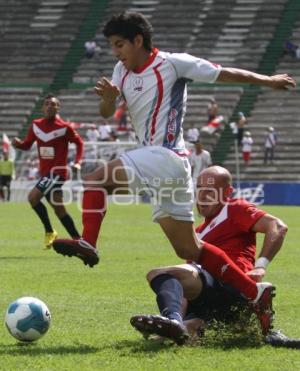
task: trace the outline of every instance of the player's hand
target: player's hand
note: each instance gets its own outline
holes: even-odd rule
[[[101,97],[104,101],[111,102],[115,102],[116,98],[120,95],[120,91],[118,87],[112,84],[107,78],[103,77],[99,80],[98,80],[94,89],[97,95]]]
[[[255,268],[250,271],[246,273],[252,279],[257,282],[261,282],[263,279],[266,273],[266,270],[263,268]]]
[[[76,171],[82,170],[81,169],[81,165],[78,163],[76,163],[72,165],[72,168]]]
[[[15,137],[14,137],[12,141],[12,145],[14,148],[18,148],[21,143],[21,140],[19,138]]]
[[[271,76],[271,87],[274,89],[286,90],[291,89],[296,87],[296,83],[294,79],[290,76],[287,74],[277,74],[279,75],[275,75]]]

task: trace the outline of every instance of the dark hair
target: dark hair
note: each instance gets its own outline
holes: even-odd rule
[[[57,97],[57,96],[52,93],[49,93],[44,97],[43,102],[44,102],[49,99],[54,98],[56,99],[59,105],[60,105],[60,101]]]
[[[103,29],[103,33],[106,38],[115,35],[119,35],[128,40],[132,42],[137,35],[143,35],[143,46],[147,51],[151,51],[152,47],[152,34],[153,30],[151,25],[147,19],[140,13],[136,12],[123,12],[119,14],[112,16],[110,20],[106,23]]]

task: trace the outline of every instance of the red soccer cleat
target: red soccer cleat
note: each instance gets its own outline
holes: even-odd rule
[[[258,293],[256,299],[252,303],[254,307],[254,310],[260,322],[261,327],[263,336],[266,336],[272,328],[272,324],[274,317],[274,312],[272,308],[272,299],[275,295],[275,287],[270,283],[266,282],[257,283]]]
[[[82,260],[85,265],[89,265],[91,267],[99,263],[99,258],[98,253],[95,247],[94,247],[86,241],[81,238],[76,240],[68,239],[56,239],[53,243],[53,248],[56,252],[65,256],[69,256],[70,257],[75,256]]]

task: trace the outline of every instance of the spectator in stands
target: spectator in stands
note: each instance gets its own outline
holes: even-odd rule
[[[27,180],[33,180],[38,179],[39,173],[38,167],[35,161],[29,161],[29,166],[27,174]]]
[[[283,45],[283,54],[286,55],[284,54],[289,54],[293,56],[294,57],[296,56],[296,52],[297,46],[289,40],[286,40]]]
[[[207,108],[208,122],[208,123],[212,121],[217,117],[219,108],[217,103],[215,99],[213,98],[212,97],[209,101]]]
[[[100,135],[99,131],[96,126],[95,124],[94,126],[88,129],[86,133],[86,138],[88,142],[97,142],[99,139]]]
[[[95,54],[97,47],[97,45],[95,41],[93,40],[89,41],[86,41],[84,45],[85,49],[85,57],[89,59],[93,58],[93,57]]]
[[[274,129],[273,127],[269,127],[266,134],[265,138],[265,142],[264,147],[265,145],[264,158],[264,163],[267,164],[268,162],[269,161],[272,165],[274,158],[274,152],[277,142],[277,134]]]
[[[79,170],[83,151],[83,142],[79,134],[71,127],[69,123],[60,118],[58,114],[60,107],[60,103],[58,98],[52,94],[48,94],[45,98],[42,105],[43,117],[38,119],[34,119],[24,140],[18,138],[14,138],[12,143],[14,147],[25,151],[30,149],[35,141],[37,144],[41,177],[28,195],[28,201],[44,226],[45,232],[45,249],[50,249],[54,240],[56,239],[57,233],[53,228],[50,221],[47,209],[41,201],[44,196],[54,210],[60,221],[72,238],[77,238],[80,236],[71,217],[68,213],[63,203],[62,185],[68,177],[67,156],[70,142],[76,144],[76,156],[74,168]]]
[[[187,130],[186,135],[186,139],[191,143],[196,143],[199,137],[199,133],[200,135],[198,128],[197,129],[193,123],[192,126]]]
[[[102,141],[111,141],[112,139],[112,135],[111,137],[112,131],[111,125],[109,125],[106,121],[102,121],[100,124],[99,129],[98,127],[99,133],[99,140]]]
[[[198,177],[203,170],[212,165],[212,161],[211,156],[209,152],[203,148],[203,145],[199,139],[195,142],[194,149],[189,159],[191,159],[190,160],[192,175],[194,187],[196,187]]]
[[[10,197],[11,191],[10,192],[11,181],[13,177],[14,173],[14,163],[10,158],[9,160],[9,156],[8,152],[4,152],[3,155],[3,159],[0,160],[0,198],[4,201],[10,201]],[[5,196],[4,189],[6,189],[6,198]]]
[[[239,112],[238,114],[237,127],[237,135],[238,145],[241,145],[244,134],[244,128],[247,122],[247,120],[243,112]]]
[[[249,163],[250,157],[252,151],[253,141],[250,131],[246,131],[242,140],[242,151],[244,162],[247,165]]]

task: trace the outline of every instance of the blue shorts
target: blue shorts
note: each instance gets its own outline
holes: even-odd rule
[[[50,173],[46,175],[41,177],[38,181],[35,187],[41,191],[47,199],[48,200],[49,200],[52,193],[53,192],[62,192],[62,187],[65,181],[62,177],[58,175],[53,173]]]
[[[222,283],[211,276],[207,271],[197,264],[192,264],[198,271],[201,280],[203,284],[203,288],[201,294],[194,300],[188,302],[187,316],[185,317],[190,318],[194,316],[201,318],[206,321],[215,320],[229,322],[236,320],[238,312],[243,309],[249,309],[248,301],[242,297],[240,293],[230,286]]]

